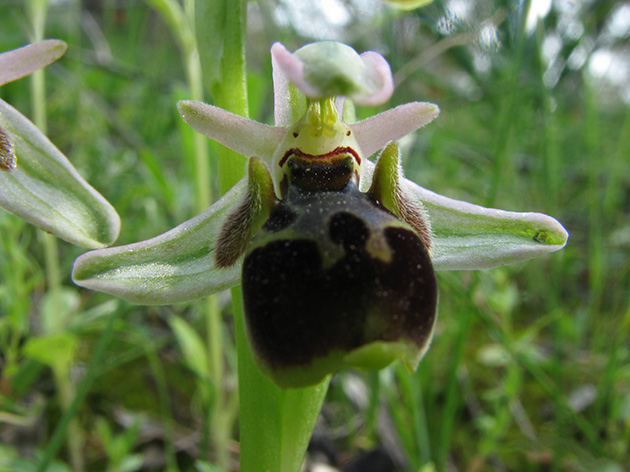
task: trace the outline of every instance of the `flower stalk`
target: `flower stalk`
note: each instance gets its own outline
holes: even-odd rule
[[[59,303],[61,294],[61,272],[59,264],[59,251],[57,238],[51,234],[40,232],[39,237],[43,247],[45,259],[45,269],[48,294],[51,298],[51,309],[58,310],[63,304]],[[42,133],[47,134],[47,121],[45,79],[44,70],[40,69],[31,74],[30,79],[33,122]],[[54,380],[61,409],[64,414],[68,413],[76,392],[75,386],[71,376],[74,359],[69,358],[65,365],[52,365]],[[68,426],[68,433],[66,437],[68,452],[73,470],[81,472],[85,469],[83,453],[83,443],[84,433],[77,417],[73,416]],[[33,32],[33,38],[34,42],[43,40],[48,4],[48,0],[29,0],[27,4]],[[65,318],[65,313],[57,313],[56,317]]]

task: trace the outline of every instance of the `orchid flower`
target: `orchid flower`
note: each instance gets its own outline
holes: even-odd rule
[[[391,71],[384,57],[372,51],[359,55],[347,46],[332,41],[310,44],[291,54],[278,42],[271,48],[274,86],[275,127],[253,121],[201,102],[183,101],[177,104],[183,119],[200,133],[249,158],[249,174],[206,211],[162,235],[143,242],[86,253],[76,260],[72,277],[77,284],[142,304],[169,304],[195,299],[243,283],[247,331],[262,370],[282,387],[300,387],[315,384],[342,366],[380,368],[399,358],[413,370],[432,339],[438,291],[433,270],[484,269],[525,260],[563,248],[569,235],[556,219],[537,213],[518,213],[485,208],[439,195],[403,178],[396,141],[432,121],[440,112],[435,104],[410,102],[358,122],[343,122],[347,100],[370,106],[386,102],[394,91]],[[376,165],[366,158],[382,150]]]
[[[108,246],[117,239],[120,228],[120,219],[113,207],[81,177],[69,161],[29,120],[0,98],[0,206],[10,212],[42,229],[78,246],[92,249]],[[0,86],[25,76],[51,63],[63,55],[68,45],[61,40],[46,40],[0,54]]]

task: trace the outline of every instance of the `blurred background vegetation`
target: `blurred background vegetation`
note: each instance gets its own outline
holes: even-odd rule
[[[433,346],[412,377],[398,366],[376,373],[345,371],[335,375],[310,448],[308,467],[315,472],[325,464],[344,471],[630,471],[630,96],[630,2],[603,0],[444,0],[405,14],[373,0],[258,0],[248,3],[248,49],[250,116],[260,121],[273,122],[269,46],[280,40],[291,50],[313,40],[340,39],[360,51],[376,49],[389,59],[398,86],[389,106],[416,100],[438,103],[442,116],[402,143],[407,177],[438,193],[488,206],[517,211],[538,211],[557,217],[572,234],[568,246],[560,252],[522,264],[480,272],[440,272],[440,318]],[[74,287],[68,275],[80,249],[60,243],[63,297],[52,306],[46,283],[43,243],[37,230],[5,212],[0,212],[0,471],[36,470],[39,458],[49,452],[60,417],[84,377],[91,356],[112,314],[118,313],[115,333],[84,402],[78,407],[67,441],[48,470],[220,470],[212,465],[216,452],[209,445],[212,403],[204,359],[205,328],[197,302],[167,307],[142,307]],[[64,39],[70,46],[63,59],[47,68],[48,136],[120,213],[123,224],[119,245],[158,235],[195,214],[193,187],[193,132],[178,117],[174,102],[189,97],[183,61],[172,33],[148,0],[50,0],[45,37]],[[0,5],[0,52],[29,43],[31,23],[23,0],[1,0]],[[229,294],[221,296],[229,373],[224,388],[234,407],[222,413],[233,425],[232,460],[237,471],[238,443],[235,378]],[[0,97],[29,116],[31,101],[28,78],[1,87]],[[71,448],[78,448],[83,466],[71,460]],[[380,110],[360,108],[360,117]]]

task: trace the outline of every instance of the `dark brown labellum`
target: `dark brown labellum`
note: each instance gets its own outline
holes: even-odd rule
[[[374,342],[396,343],[401,342],[416,346],[418,351],[424,351],[430,338],[436,317],[437,283],[428,252],[421,238],[410,226],[360,192],[353,182],[340,191],[308,191],[296,186],[291,186],[286,198],[278,203],[265,224],[252,241],[244,259],[242,283],[248,333],[260,365],[282,386],[299,386],[317,382],[343,364],[340,360],[345,354]],[[326,364],[311,375],[307,371],[319,362]],[[294,381],[284,373],[301,372]]]

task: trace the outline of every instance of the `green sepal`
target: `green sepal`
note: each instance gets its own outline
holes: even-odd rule
[[[134,303],[150,305],[177,303],[203,297],[237,285],[240,278],[241,263],[225,268],[217,266],[215,256],[217,239],[224,223],[242,201],[247,189],[246,179],[242,179],[225,195],[204,212],[161,235],[149,240],[124,246],[92,251],[82,255],[75,262],[72,275],[74,282],[80,286],[114,295]]]
[[[565,228],[555,219],[545,214],[529,212],[514,212],[482,207],[474,204],[449,198],[426,189],[406,179],[402,179],[400,183],[401,192],[407,200],[413,202],[424,210],[431,229],[431,239],[430,254],[435,270],[472,270],[487,269],[523,261],[559,250],[566,245],[569,235]],[[362,176],[361,185],[362,191],[370,191],[375,164],[367,160],[364,164],[365,172]]]
[[[4,101],[0,100],[0,126],[11,143],[17,159],[17,167],[10,172],[0,172],[0,206],[24,220],[77,246],[88,248],[98,248],[109,246],[117,239],[120,228],[120,219],[113,207],[93,188],[86,182],[63,154],[25,117]]]
[[[215,257],[218,267],[228,267],[236,263],[246,250],[253,236],[267,220],[276,201],[273,182],[265,164],[258,157],[253,157],[249,161],[247,190],[240,205],[227,218],[219,235]]]

